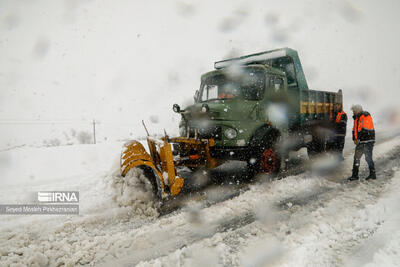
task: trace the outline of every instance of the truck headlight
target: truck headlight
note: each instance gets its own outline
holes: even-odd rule
[[[229,139],[233,139],[237,137],[237,131],[235,129],[231,128],[227,128],[224,132],[225,137]]]
[[[181,126],[179,128],[179,133],[181,137],[185,137],[187,134],[187,129],[185,125]]]

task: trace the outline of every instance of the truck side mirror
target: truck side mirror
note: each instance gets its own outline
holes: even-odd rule
[[[194,101],[195,103],[198,102],[199,94],[199,90],[196,90],[194,97]]]
[[[174,104],[173,107],[173,111],[176,113],[180,113],[181,110],[179,105],[178,104]]]

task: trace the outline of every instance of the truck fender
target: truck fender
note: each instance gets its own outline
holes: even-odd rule
[[[267,125],[262,125],[264,126],[259,127],[254,133],[250,141],[249,146],[252,148],[264,148],[267,146],[271,145],[277,140],[280,135],[280,134],[279,130],[271,126]]]
[[[276,174],[278,173],[282,164],[282,159],[280,150],[278,142],[279,142],[280,132],[279,130],[271,126],[267,125],[263,125],[255,131],[249,145],[250,151],[249,149],[248,169],[253,176],[261,171],[265,173]],[[275,162],[274,167],[265,169],[261,166],[264,166],[262,162],[266,163],[263,159],[265,153],[270,153],[267,155],[275,155],[271,158],[275,158]]]

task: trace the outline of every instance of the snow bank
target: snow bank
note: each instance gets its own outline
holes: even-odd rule
[[[154,194],[152,185],[141,169],[135,168],[130,170],[125,177],[121,177],[119,166],[112,174],[110,181],[112,181],[111,186],[112,193],[113,195],[112,199],[121,207],[128,207],[136,212],[135,214],[141,213],[150,216],[158,216],[156,205],[156,199]]]
[[[109,144],[43,148],[21,148],[11,151],[0,152],[3,157],[10,158],[11,165],[1,166],[7,169],[2,178],[9,184],[0,188],[0,203],[10,204],[17,203],[31,203],[36,201],[36,192],[48,190],[78,190],[80,194],[80,216],[53,216],[49,215],[11,216],[2,215],[0,223],[0,265],[43,266],[57,266],[61,265],[72,266],[79,264],[83,265],[95,262],[110,254],[117,255],[126,242],[122,228],[136,228],[158,216],[156,208],[152,205],[151,194],[147,194],[142,172],[132,171],[123,179],[119,175],[119,158],[122,144],[118,143]]]

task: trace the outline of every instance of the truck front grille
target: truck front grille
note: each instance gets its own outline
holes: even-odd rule
[[[206,139],[213,138],[216,140],[221,140],[222,138],[222,130],[221,126],[212,126],[214,127],[202,128],[198,128],[190,127],[189,130],[189,136],[190,138],[194,138],[196,134],[195,133],[197,128],[197,137],[201,139]]]

